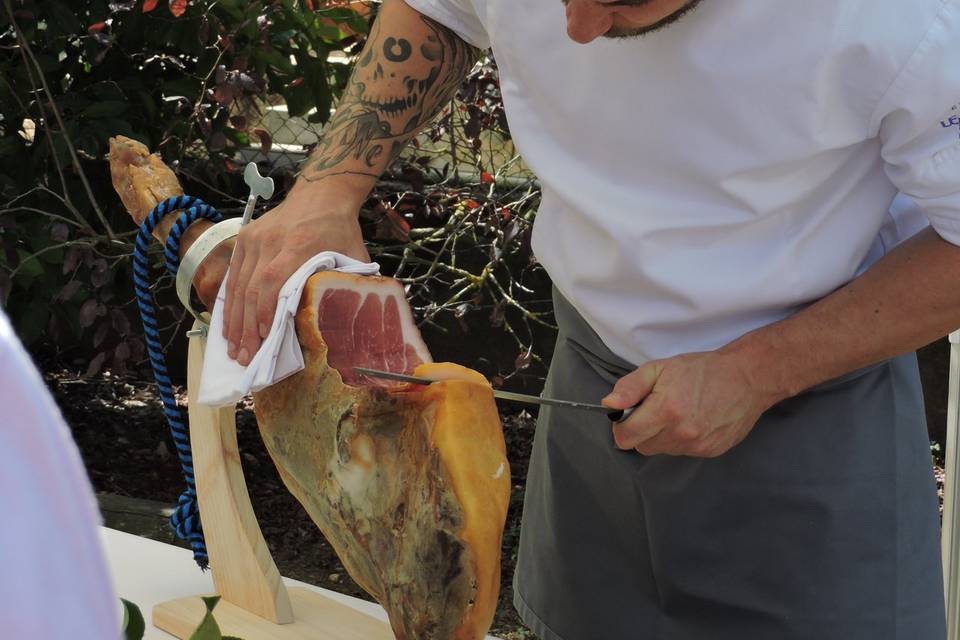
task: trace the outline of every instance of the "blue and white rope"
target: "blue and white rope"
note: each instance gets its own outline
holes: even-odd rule
[[[135,291],[143,323],[148,352],[167,421],[170,428],[188,488],[180,495],[177,506],[169,521],[178,537],[189,541],[196,561],[201,568],[207,569],[208,561],[198,506],[192,456],[187,428],[182,413],[177,404],[162,348],[156,314],[150,289],[148,253],[154,229],[161,219],[170,212],[185,209],[174,225],[167,239],[164,250],[166,268],[175,276],[180,264],[179,247],[181,236],[190,224],[202,218],[218,223],[223,219],[220,213],[197,198],[186,196],[178,196],[166,200],[157,205],[142,224],[136,239],[133,264]]]

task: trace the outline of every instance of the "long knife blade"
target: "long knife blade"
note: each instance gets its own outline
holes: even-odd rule
[[[618,422],[628,415],[631,410],[612,409],[599,404],[585,403],[552,398],[548,398],[493,389],[493,394],[495,398],[507,401],[539,405],[545,405],[601,412],[605,413],[611,421]],[[439,381],[431,379],[361,367],[353,367],[354,371],[367,376],[421,385],[428,385]]]

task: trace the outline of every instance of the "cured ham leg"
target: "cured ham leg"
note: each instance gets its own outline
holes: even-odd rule
[[[304,371],[254,395],[256,415],[267,446],[285,482],[327,537],[352,577],[386,608],[398,639],[481,638],[491,622],[499,586],[500,539],[509,496],[509,475],[502,433],[491,391],[483,376],[455,365],[421,363],[423,353],[398,282],[330,272],[313,277],[295,323],[307,366]],[[354,363],[449,380],[428,386],[365,384],[351,373]],[[331,318],[354,318],[351,330],[324,331]],[[349,351],[350,345],[369,345],[366,351]],[[339,362],[339,372],[327,360]]]
[[[416,328],[401,285],[393,279],[326,272],[310,277],[295,322],[306,365],[303,371],[253,395],[262,438],[285,483],[333,545],[349,574],[387,610],[395,636],[402,640],[475,640],[483,637],[492,620],[499,590],[501,537],[509,500],[510,480],[502,431],[489,383],[478,373],[452,364],[434,363]],[[356,375],[353,366],[366,366],[443,380],[428,386],[389,383]],[[112,149],[139,143],[117,139],[111,142],[111,165],[119,191],[128,187],[123,176],[132,174],[123,159],[143,159],[146,150],[115,154]],[[222,278],[227,263],[213,254],[205,267]],[[141,189],[134,188],[138,208],[157,204]]]

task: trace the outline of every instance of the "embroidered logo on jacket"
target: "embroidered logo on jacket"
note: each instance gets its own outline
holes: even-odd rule
[[[950,115],[946,120],[941,120],[940,125],[945,129],[949,129],[955,127],[960,128],[960,114],[956,115]],[[951,108],[951,112],[955,113],[960,112],[960,103],[959,103]]]

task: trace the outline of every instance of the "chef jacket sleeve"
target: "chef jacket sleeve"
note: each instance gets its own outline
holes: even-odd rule
[[[445,26],[453,31],[468,43],[480,49],[487,49],[490,45],[488,34],[479,17],[475,0],[405,0],[410,7]]]
[[[938,234],[951,243],[960,245],[960,2],[948,2],[896,78],[877,107],[873,124],[879,132],[882,147],[881,152],[888,176],[901,192],[912,199],[927,217]]]

